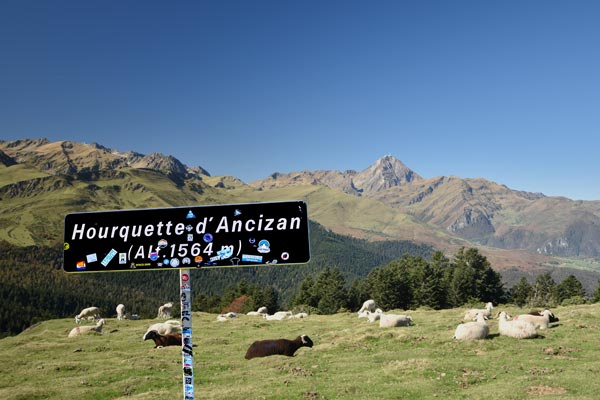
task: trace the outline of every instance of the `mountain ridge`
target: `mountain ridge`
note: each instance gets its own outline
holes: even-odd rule
[[[174,157],[155,153],[145,155],[131,151],[121,153],[95,143],[89,144],[65,141],[51,142],[46,139],[22,139],[13,142],[0,141],[0,198],[7,199],[13,196],[34,198],[42,193],[48,194],[47,199],[74,205],[77,211],[101,208],[111,204],[118,208],[147,206],[158,207],[182,205],[189,203],[209,204],[246,201],[272,201],[292,198],[311,199],[311,214],[317,222],[338,233],[375,240],[409,240],[450,249],[471,244],[503,253],[507,251],[528,253],[537,264],[550,262],[543,256],[558,257],[600,258],[600,201],[576,201],[561,197],[549,197],[542,194],[514,190],[483,178],[462,178],[451,176],[424,178],[391,155],[384,156],[362,171],[307,171],[272,174],[264,179],[247,183],[230,176],[213,177],[202,166],[188,167]],[[31,238],[36,237],[33,228],[21,227],[12,230]],[[55,199],[49,194],[60,190],[66,194]],[[0,213],[0,222],[10,220],[6,213]],[[22,215],[22,221],[33,217]],[[10,239],[15,244],[19,237]]]

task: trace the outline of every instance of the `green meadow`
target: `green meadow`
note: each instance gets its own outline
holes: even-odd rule
[[[312,315],[305,319],[271,321],[245,315],[223,322],[217,321],[215,314],[193,313],[195,395],[196,399],[468,399],[526,399],[531,398],[598,399],[600,391],[600,330],[600,304],[560,307],[553,310],[560,320],[547,330],[540,331],[543,338],[520,340],[498,335],[498,320],[489,320],[490,336],[482,341],[459,342],[452,339],[454,330],[466,309],[398,311],[413,316],[414,326],[385,329],[358,317],[356,313],[340,313],[333,315]],[[75,324],[73,319],[49,320],[34,326],[18,335],[0,340],[0,398],[6,400],[29,399],[183,399],[181,353],[179,346],[154,349],[154,342],[141,340],[144,332],[155,320],[119,321],[108,317],[102,333],[73,338],[66,337]],[[293,357],[276,356],[244,360],[246,349],[255,340],[274,338],[292,338],[307,333],[315,343],[313,348],[300,348]],[[503,309],[513,314],[526,311],[510,307],[496,307],[495,312]]]

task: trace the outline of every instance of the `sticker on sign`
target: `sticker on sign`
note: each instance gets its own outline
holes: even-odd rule
[[[80,273],[116,271],[236,267],[266,265],[301,264],[310,261],[310,251],[307,207],[304,201],[287,201],[285,202],[259,203],[110,211],[68,214],[65,218],[64,243],[64,271]]]

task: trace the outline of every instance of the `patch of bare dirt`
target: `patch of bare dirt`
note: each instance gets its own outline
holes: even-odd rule
[[[564,394],[567,392],[565,388],[560,387],[538,386],[531,386],[526,389],[526,394],[530,396],[536,396],[551,395]]]

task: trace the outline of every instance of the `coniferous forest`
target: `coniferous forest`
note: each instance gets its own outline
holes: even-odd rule
[[[496,304],[511,301],[518,305],[545,306],[567,302],[585,302],[585,292],[580,282],[572,274],[558,284],[548,273],[539,275],[532,283],[523,278],[509,290],[503,284],[501,276],[475,248],[461,249],[455,254],[447,255],[426,246],[406,241],[369,242],[332,233],[311,222],[310,229],[311,261],[306,265],[230,268],[191,270],[193,311],[222,312],[226,311],[245,312],[267,306],[270,312],[292,308],[313,313],[329,314],[344,310],[356,311],[365,299],[373,298],[382,309],[411,309],[422,307],[437,309],[455,307],[466,304],[491,301]],[[0,296],[3,306],[0,310],[0,337],[19,333],[31,325],[46,319],[73,317],[83,308],[93,305],[99,307],[105,317],[114,317],[116,304],[125,303],[128,312],[137,314],[142,318],[155,318],[158,306],[171,300],[178,309],[179,275],[178,270],[83,274],[68,274],[62,271],[62,250],[55,248],[11,246],[0,242]],[[600,298],[600,293],[596,290],[594,300]]]

